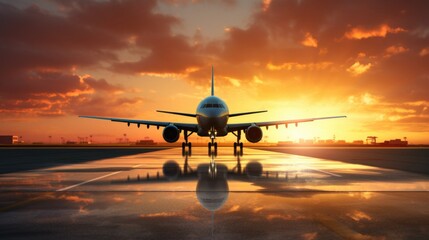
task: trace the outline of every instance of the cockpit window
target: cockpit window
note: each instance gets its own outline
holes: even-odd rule
[[[223,104],[219,104],[215,103],[213,104],[208,103],[210,104],[205,104],[201,107],[204,108],[225,108]]]

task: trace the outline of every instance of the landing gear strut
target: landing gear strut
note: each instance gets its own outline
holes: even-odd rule
[[[186,146],[188,149],[188,155],[190,156],[192,153],[192,146],[191,142],[188,142],[188,137],[194,133],[192,131],[189,135],[187,131],[188,130],[184,130],[184,138],[185,142],[182,142],[182,155],[185,156],[186,150]]]
[[[237,142],[234,142],[234,156],[237,156],[238,153],[242,156],[243,154],[243,144],[244,143],[240,142],[241,136],[241,130],[238,130],[236,135],[233,131],[232,133],[237,137]],[[239,153],[238,151],[237,153],[237,149],[239,146]]]

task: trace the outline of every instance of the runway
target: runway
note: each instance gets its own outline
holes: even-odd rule
[[[212,159],[207,154],[207,148],[194,148],[191,156],[182,156],[180,148],[174,148],[155,151],[111,156],[72,163],[35,167],[29,170],[0,174],[0,232],[8,239],[20,239],[29,236],[42,239],[74,238],[143,239],[234,239],[238,238],[263,239],[293,238],[298,239],[423,239],[429,236],[429,206],[429,176],[421,174],[291,154],[246,148],[244,156],[234,157],[231,148],[220,148],[217,156]],[[212,180],[201,191],[201,166],[207,166],[213,160],[220,175],[223,165],[227,169],[225,181],[220,182],[227,188],[213,187]],[[167,162],[179,165],[180,170],[177,174],[165,177],[163,168]],[[252,166],[262,166],[257,176],[251,172]]]

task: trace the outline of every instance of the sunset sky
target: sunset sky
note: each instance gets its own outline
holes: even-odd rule
[[[272,142],[319,138],[324,139],[365,140],[367,136],[378,136],[380,140],[407,137],[410,143],[429,143],[429,1],[393,1],[297,0],[291,1],[261,0],[239,1],[230,0],[218,1],[164,0],[156,1],[120,0],[100,1],[78,0],[14,1],[0,0],[0,135],[10,134],[22,136],[25,142],[45,141],[59,142],[61,138],[72,141],[92,135],[95,142],[115,141],[125,134],[133,141],[148,137],[162,142],[162,131],[106,121],[77,118],[78,114],[166,121],[197,122],[193,118],[156,113],[157,109],[194,113],[200,100],[210,94],[211,65],[215,68],[216,94],[228,103],[230,113],[267,109],[267,113],[232,118],[229,122],[246,122],[293,119],[339,115],[347,115],[346,119],[325,120],[275,129],[264,130],[265,139]],[[201,141],[194,136],[193,141]]]

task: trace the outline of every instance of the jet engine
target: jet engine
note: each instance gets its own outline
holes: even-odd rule
[[[262,138],[263,134],[261,128],[259,126],[253,125],[249,127],[248,127],[245,133],[246,133],[246,139],[250,142],[255,143],[259,142]]]
[[[177,141],[179,139],[180,135],[180,130],[174,125],[170,125],[166,127],[165,127],[163,131],[163,137],[165,141],[169,143],[173,143]]]

